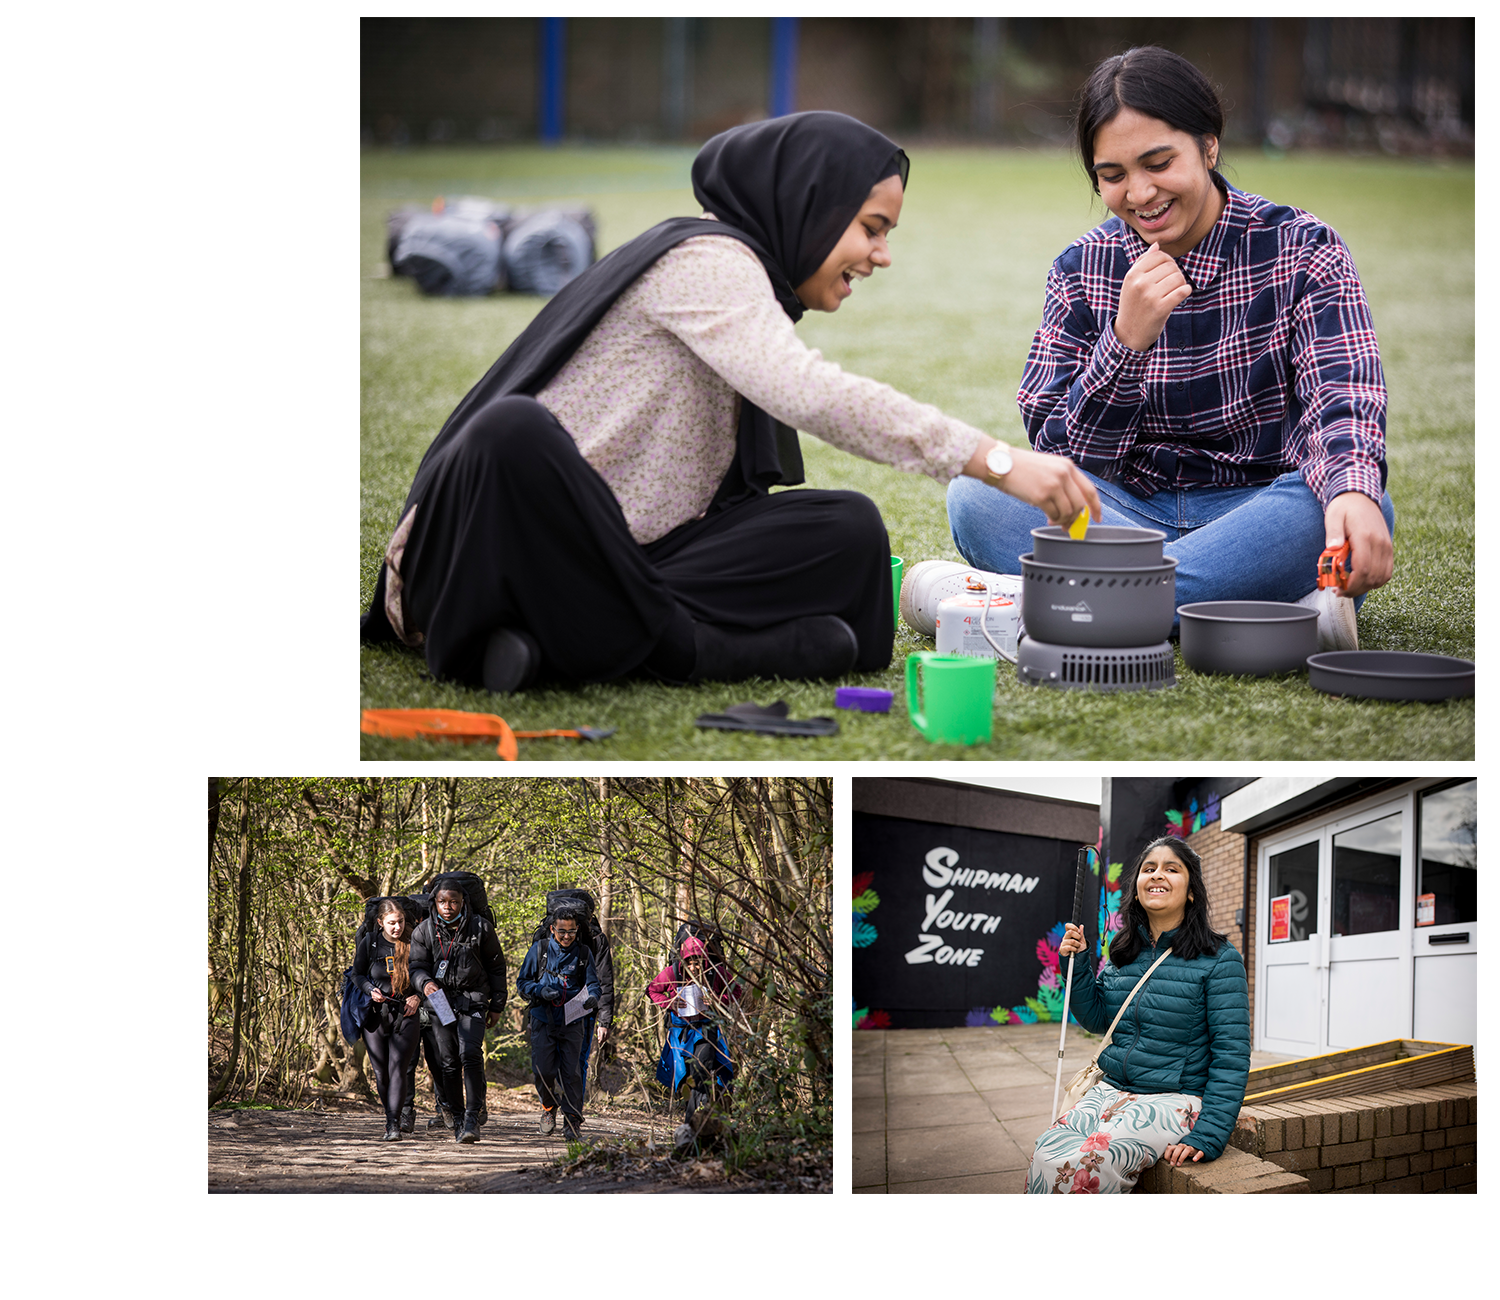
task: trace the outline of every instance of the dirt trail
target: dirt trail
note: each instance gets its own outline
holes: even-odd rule
[[[530,1088],[501,1089],[491,1084],[488,1095],[489,1119],[477,1144],[457,1144],[448,1129],[427,1127],[431,1106],[418,1110],[416,1131],[396,1142],[381,1141],[385,1123],[377,1106],[346,1102],[334,1110],[218,1110],[208,1114],[208,1191],[224,1193],[313,1192],[444,1192],[448,1193],[758,1191],[761,1187],[683,1183],[672,1177],[614,1176],[603,1171],[557,1180],[547,1167],[567,1153],[560,1129],[549,1138],[539,1135],[535,1095]],[[586,1108],[583,1140],[624,1137],[653,1138],[666,1151],[672,1127],[664,1117],[619,1102]]]

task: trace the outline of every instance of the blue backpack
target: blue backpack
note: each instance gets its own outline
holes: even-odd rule
[[[353,1044],[359,1040],[373,1004],[371,997],[360,985],[355,976],[354,970],[351,966],[344,973],[340,999],[340,1027],[346,1041]]]

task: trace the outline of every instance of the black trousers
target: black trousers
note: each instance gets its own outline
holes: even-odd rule
[[[433,1032],[439,1058],[445,1103],[457,1120],[470,1119],[477,1121],[486,1096],[483,1056],[483,1047],[486,1017],[484,1012],[456,1012],[456,1023],[449,1026],[438,1024],[434,1015]]]
[[[422,1058],[426,1061],[435,1096],[441,1104],[446,1104],[446,1096],[442,1082],[442,1072],[434,1034],[431,1026],[423,1029],[421,1033],[421,1051],[412,1053],[407,1072],[407,1104],[411,1105],[416,1095],[416,1074],[418,1063]],[[436,1017],[433,1013],[432,1020],[436,1023]]]
[[[378,1094],[389,1122],[399,1120],[401,1110],[410,1104],[413,1094],[409,1087],[421,1037],[421,1026],[417,1015],[392,1020],[384,1014],[376,1028],[364,1030],[362,1035],[375,1075]]]
[[[698,621],[756,630],[803,615],[836,614],[851,625],[860,643],[856,671],[882,670],[890,661],[894,632],[888,537],[874,502],[855,492],[812,490],[785,491],[754,498],[688,523],[644,547],[634,541],[615,495],[548,410],[529,396],[499,398],[469,418],[465,430],[442,449],[432,483],[417,512],[402,564],[408,618],[424,633],[427,664],[433,675],[477,684],[485,641],[500,626],[529,632],[541,648],[544,673],[567,682],[610,680],[636,670],[685,613]]]
[[[565,1114],[580,1119],[583,1111],[583,1080],[580,1064],[587,1031],[587,1017],[568,1025],[556,1024],[529,1016],[534,1080],[541,1103],[545,1109],[555,1109],[561,1101]]]

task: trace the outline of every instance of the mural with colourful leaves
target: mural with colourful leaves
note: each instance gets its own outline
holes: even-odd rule
[[[1066,926],[1059,921],[1036,942],[1036,954],[1041,967],[1036,996],[1026,996],[1022,1004],[1010,1007],[974,1008],[965,1019],[968,1026],[979,1026],[990,1024],[1022,1024],[1059,1021],[1062,1013],[1065,973],[1059,951]],[[1105,870],[1104,880],[1100,882],[1098,931],[1101,938],[1100,955],[1095,973],[1102,971],[1112,938],[1120,930],[1122,893],[1121,882],[1123,863],[1111,863]],[[1091,863],[1093,873],[1098,876],[1101,866],[1096,856]]]
[[[868,947],[878,936],[878,932],[868,917],[879,905],[879,897],[872,888],[874,872],[863,872],[853,876],[853,946],[857,948]],[[881,1029],[889,1027],[890,1021],[886,1012],[878,1010],[872,1012],[867,1008],[859,1008],[856,1003],[853,1010],[853,1028],[858,1029]]]
[[[1186,838],[1220,819],[1219,796],[1215,793],[1208,793],[1201,809],[1196,797],[1190,798],[1184,810],[1168,809],[1165,814],[1167,822],[1166,833],[1179,838]]]

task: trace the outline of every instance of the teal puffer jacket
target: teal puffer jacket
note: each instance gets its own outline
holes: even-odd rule
[[[1202,1097],[1202,1111],[1187,1142],[1212,1159],[1220,1155],[1229,1139],[1244,1099],[1250,1060],[1249,1008],[1246,973],[1240,954],[1226,940],[1217,953],[1186,961],[1173,954],[1155,971],[1139,994],[1132,1000],[1099,1063],[1112,1086],[1131,1093],[1183,1093]],[[1171,942],[1176,931],[1164,933],[1157,947],[1151,948],[1149,933],[1144,933],[1145,947],[1133,963],[1121,970],[1108,963],[1097,980],[1088,961],[1075,962],[1070,1009],[1080,1024],[1095,1034],[1107,1031],[1129,992]]]

